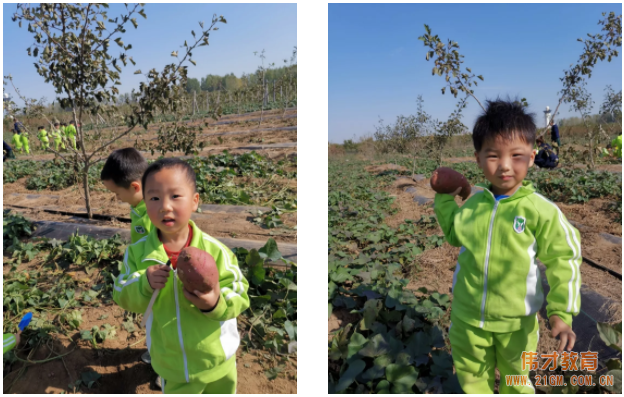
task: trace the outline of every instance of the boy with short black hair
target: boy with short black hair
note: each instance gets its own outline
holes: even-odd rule
[[[133,148],[124,148],[113,151],[109,156],[101,172],[101,178],[102,182],[107,189],[116,194],[118,199],[131,205],[130,219],[131,217],[131,243],[134,243],[143,237],[147,236],[151,228],[151,223],[148,217],[142,191],[141,178],[148,165],[147,161],[143,157],[137,149]]]
[[[463,391],[467,393],[494,393],[495,367],[500,371],[499,393],[535,393],[530,381],[523,386],[507,382],[506,375],[529,375],[529,366],[522,370],[522,352],[536,352],[539,326],[537,316],[543,302],[542,280],[536,259],[544,263],[550,289],[546,307],[553,337],[560,337],[559,353],[574,346],[576,336],[572,329],[572,317],[578,314],[580,307],[580,272],[581,254],[580,235],[554,203],[535,191],[531,183],[523,180],[534,160],[535,125],[531,115],[525,113],[522,105],[516,102],[497,100],[488,102],[487,110],[477,119],[472,133],[476,160],[489,184],[479,184],[484,190],[473,195],[460,208],[454,200],[461,188],[450,194],[436,194],[434,206],[438,221],[449,244],[461,248],[453,280],[453,298],[449,335],[455,369]]]
[[[190,218],[198,208],[199,196],[196,190],[196,176],[191,166],[182,160],[167,158],[157,161],[149,166],[142,177],[143,195],[147,204],[147,212],[154,227],[147,236],[127,248],[124,258],[124,270],[115,281],[113,298],[125,310],[142,313],[147,317],[147,345],[152,357],[152,366],[162,379],[162,388],[165,393],[189,394],[194,393],[235,393],[237,380],[236,363],[236,353],[240,340],[237,328],[236,317],[249,307],[248,283],[239,269],[236,256],[222,243],[200,230]],[[177,257],[184,247],[196,247],[209,253],[215,260],[219,274],[219,282],[216,287],[205,293],[187,290],[177,276]],[[155,289],[160,291],[150,313],[145,313]]]

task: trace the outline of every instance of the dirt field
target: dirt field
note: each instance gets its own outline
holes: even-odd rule
[[[204,213],[197,214],[194,220],[203,231],[215,237],[229,237],[254,240],[265,240],[272,236],[277,242],[296,242],[296,232],[293,228],[297,221],[297,213],[286,213],[281,216],[285,228],[268,229],[252,222],[255,214],[249,213]],[[69,212],[85,211],[85,207],[82,190],[78,185],[59,191],[42,190],[38,192],[26,189],[25,184],[26,177],[12,184],[4,185],[4,208],[12,208],[18,210],[25,210],[13,206],[22,206],[27,205],[34,208],[53,207]],[[128,204],[116,200],[115,195],[109,192],[91,191],[92,209],[94,213],[129,219],[130,209]],[[79,221],[72,216],[53,214],[40,210],[32,209],[25,212],[32,218],[40,220],[53,220],[73,223]],[[130,229],[130,223],[114,220],[108,221],[99,221],[97,225]],[[42,195],[40,199],[28,200],[25,204],[23,195],[31,194]],[[282,183],[295,189],[292,184],[297,182],[284,179]],[[11,195],[16,192],[22,195]]]
[[[95,349],[86,341],[80,340],[80,332],[70,330],[67,335],[56,333],[52,335],[57,339],[52,347],[53,352],[60,354],[71,353],[61,359],[30,366],[19,378],[21,363],[14,364],[11,373],[4,378],[3,393],[31,393],[42,394],[67,392],[68,384],[80,378],[80,374],[91,369],[103,375],[88,392],[113,394],[122,393],[161,393],[154,383],[157,376],[151,367],[139,358],[146,350],[145,333],[136,322],[136,331],[128,333],[122,324],[128,316],[113,301],[98,307],[86,307],[82,309],[83,328],[89,328],[107,323],[116,328],[117,333],[114,339],[106,340]],[[285,369],[275,380],[269,380],[263,372],[269,368],[264,352],[256,350],[247,351],[242,345],[237,352],[238,393],[284,393],[293,394],[297,393],[296,376],[297,356],[284,360]],[[86,284],[102,282],[99,270],[95,269],[90,276],[76,266],[67,270],[76,280],[80,280]],[[16,272],[38,269],[42,265],[43,254],[31,261],[18,266]],[[50,355],[50,346],[42,346],[29,358],[31,361],[44,360]],[[239,334],[246,332],[248,328],[243,320],[239,319]],[[10,266],[3,266],[3,273],[9,272]],[[25,359],[25,354],[16,354]]]
[[[297,129],[288,131],[269,131],[276,128],[292,127],[297,125],[296,110],[289,110],[283,119],[280,111],[265,112],[266,119],[259,125],[259,121],[249,121],[260,117],[260,112],[252,113],[241,116],[233,116],[220,121],[236,122],[232,124],[214,125],[218,123],[211,119],[204,119],[186,122],[190,125],[202,125],[203,130],[199,139],[207,145],[201,153],[202,156],[227,150],[235,154],[240,152],[232,149],[254,144],[260,144],[264,145],[282,143],[297,143]],[[130,146],[133,146],[140,150],[148,150],[148,145],[157,141],[149,141],[155,138],[160,124],[149,125],[147,130],[138,127],[130,134],[111,145],[107,151]],[[36,150],[30,155],[23,155],[17,154],[18,159],[43,160],[55,159],[55,153],[44,153],[38,150],[38,143],[31,139],[31,151]],[[272,149],[270,151],[279,151],[288,155],[296,152],[296,150]],[[181,152],[167,153],[166,157],[175,157],[185,155]],[[160,154],[143,153],[146,158],[158,158]],[[247,131],[243,134],[227,135],[229,133]],[[86,149],[88,154],[92,144],[88,144]],[[115,133],[123,132],[119,126]],[[111,130],[103,130],[103,133],[109,133]],[[214,134],[226,134],[220,136]]]

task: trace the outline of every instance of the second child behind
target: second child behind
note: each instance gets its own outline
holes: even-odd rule
[[[107,189],[117,195],[117,199],[130,204],[131,208],[130,219],[131,217],[131,243],[134,243],[143,237],[147,236],[151,228],[151,223],[148,216],[143,196],[141,181],[142,175],[147,168],[148,164],[139,151],[134,148],[124,148],[113,151],[109,156],[101,172],[101,178],[102,182]]]

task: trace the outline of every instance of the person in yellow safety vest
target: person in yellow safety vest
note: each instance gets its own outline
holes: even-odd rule
[[[59,151],[59,144],[64,151],[66,148],[62,140],[62,134],[59,128],[60,125],[57,121],[54,125],[54,129],[52,130],[51,135],[54,141],[56,151]]]
[[[72,119],[72,121],[70,121],[70,125],[65,128],[65,132],[68,138],[71,142],[74,149],[75,150],[77,150],[76,145],[76,140],[75,136],[77,132],[75,127],[75,123]]]
[[[13,134],[11,142],[16,152],[22,153],[23,149],[22,148],[22,143],[21,136],[14,130],[12,130]]]
[[[42,145],[42,150],[47,150],[45,149],[49,148],[49,143],[48,134],[45,130],[43,126],[39,126],[38,129],[38,133],[37,135]]]

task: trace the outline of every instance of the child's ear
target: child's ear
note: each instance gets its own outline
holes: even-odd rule
[[[134,189],[135,193],[137,193],[141,191],[141,184],[137,181],[135,181],[131,183],[131,187]]]
[[[198,208],[199,198],[199,194],[197,193],[196,192],[193,196],[193,212],[196,212]]]
[[[532,167],[534,165],[534,161],[537,151],[536,149],[532,149],[531,151],[530,158],[529,167]]]
[[[478,151],[475,151],[474,153],[476,160],[477,163],[479,167],[481,167],[479,155]]]

